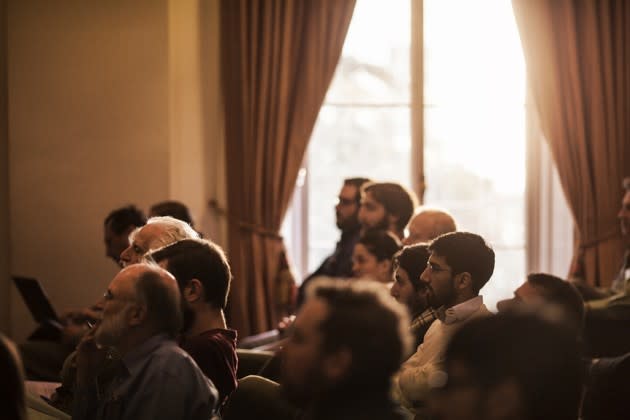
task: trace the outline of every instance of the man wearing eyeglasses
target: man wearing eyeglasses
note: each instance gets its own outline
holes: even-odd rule
[[[305,287],[313,278],[322,276],[347,278],[352,277],[352,256],[354,247],[358,241],[361,228],[358,218],[361,196],[361,186],[371,181],[366,178],[347,178],[344,182],[339,194],[337,203],[335,207],[336,223],[341,232],[341,236],[337,244],[334,252],[324,260],[320,266],[304,280],[299,290],[297,302],[299,308],[303,302]]]
[[[143,419],[156,418],[209,419],[215,412],[218,396],[216,388],[187,353],[180,348],[174,340],[182,325],[179,288],[173,276],[161,268],[147,264],[137,264],[124,269],[112,280],[105,295],[102,322],[82,338],[77,350],[77,382],[73,414],[75,419]],[[113,352],[120,356],[120,361],[111,381],[104,387],[99,380],[98,373],[108,355]]]
[[[407,409],[422,416],[426,409],[426,398],[430,390],[429,377],[440,370],[445,347],[452,334],[462,325],[469,320],[490,315],[479,292],[490,278],[493,272],[495,259],[494,252],[480,235],[466,232],[452,232],[439,237],[429,244],[430,255],[425,269],[419,278],[427,291],[427,299],[430,306],[435,309],[440,308],[437,321],[433,322],[416,352],[402,366],[393,381],[393,396]]]

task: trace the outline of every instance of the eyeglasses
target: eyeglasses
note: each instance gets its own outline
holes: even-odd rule
[[[135,301],[136,299],[128,297],[120,297],[114,296],[114,294],[108,289],[103,295],[103,299],[106,301],[111,301],[115,300],[124,301]]]
[[[430,261],[427,261],[427,268],[430,272],[435,273],[450,271],[451,271],[451,268],[444,268]]]
[[[357,204],[356,200],[355,199],[351,199],[340,197],[338,199],[338,204],[342,206],[348,206],[352,205]]]

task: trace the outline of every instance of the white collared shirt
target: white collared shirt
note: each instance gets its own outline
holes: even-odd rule
[[[438,318],[427,331],[423,343],[419,345],[416,352],[406,361],[402,365],[392,382],[392,397],[406,408],[415,412],[414,406],[417,406],[419,402],[425,401],[429,390],[429,377],[435,372],[441,369],[446,344],[454,332],[467,321],[482,316],[487,316],[491,314],[483,303],[482,295],[475,297],[445,310],[440,313]]]

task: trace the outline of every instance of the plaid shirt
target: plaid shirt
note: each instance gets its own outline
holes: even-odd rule
[[[410,331],[415,335],[422,330],[426,331],[431,324],[438,318],[438,311],[432,308],[428,308],[423,312],[419,315],[414,318],[411,322]]]

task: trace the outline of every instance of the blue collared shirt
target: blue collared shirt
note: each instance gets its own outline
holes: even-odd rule
[[[122,359],[117,376],[103,389],[99,389],[97,381],[89,388],[77,388],[72,419],[192,419],[208,419],[215,414],[218,398],[218,392],[210,380],[204,375],[190,356],[177,345],[175,341],[164,335],[156,335],[129,353]]]

